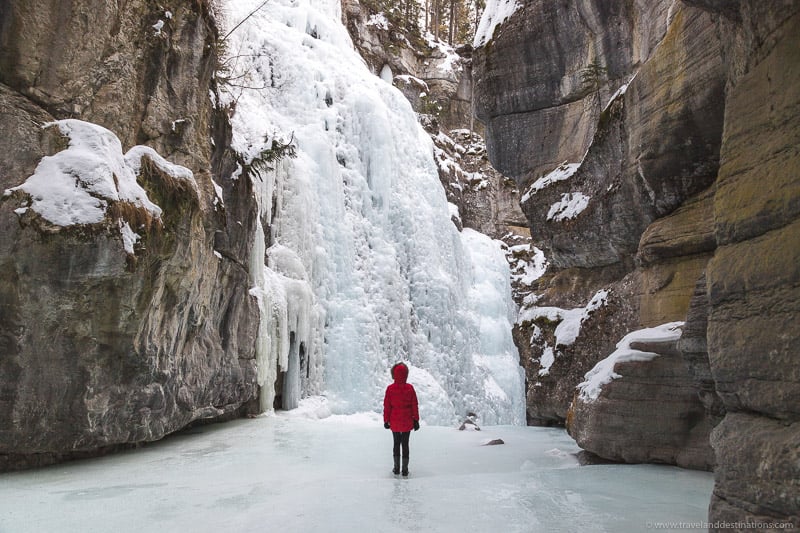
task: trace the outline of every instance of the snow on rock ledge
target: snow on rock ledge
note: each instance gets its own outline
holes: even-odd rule
[[[155,218],[160,218],[161,208],[149,200],[146,193],[136,181],[137,168],[130,166],[133,161],[140,161],[141,155],[131,161],[123,155],[121,143],[114,133],[98,125],[78,120],[68,119],[45,124],[44,129],[55,128],[70,140],[67,148],[51,156],[44,156],[33,174],[23,184],[5,191],[7,197],[18,189],[31,195],[31,209],[53,224],[60,226],[99,223],[104,219],[109,202],[128,202],[145,209]],[[170,164],[170,170],[179,168],[190,176],[192,171]],[[158,158],[155,162],[165,161],[149,148]]]
[[[595,311],[607,305],[609,296],[609,289],[598,290],[586,306],[572,309],[564,309],[556,307],[532,307],[522,310],[519,314],[517,321],[518,326],[528,323],[533,323],[530,345],[541,344],[541,354],[539,362],[538,376],[548,376],[557,356],[561,355],[563,348],[574,345],[580,334],[583,323],[589,319]],[[556,324],[553,334],[554,340],[552,345],[544,338],[542,330],[539,325],[549,324]]]
[[[145,146],[135,146],[123,155],[121,141],[113,132],[96,124],[74,119],[65,119],[44,124],[43,129],[57,132],[61,136],[51,141],[58,147],[67,139],[67,148],[43,157],[32,174],[20,185],[5,190],[4,196],[11,196],[18,191],[30,197],[15,212],[22,217],[30,209],[48,222],[59,227],[101,223],[107,218],[109,207],[116,203],[129,204],[146,213],[149,219],[161,220],[162,209],[148,198],[147,193],[136,180],[142,173],[143,159],[148,160],[162,176],[187,183],[197,199],[199,192],[192,171],[182,166],[168,162],[152,148]],[[141,238],[133,229],[138,225],[121,211],[117,223],[125,252],[130,255],[135,254],[134,246]]]
[[[516,0],[489,0],[487,3],[478,26],[473,42],[473,46],[477,48],[487,43],[492,37],[496,28],[517,11],[522,5]]]
[[[583,449],[605,459],[632,463],[649,462],[673,464],[687,468],[708,470],[713,468],[714,456],[709,444],[710,423],[696,390],[693,379],[677,346],[683,327],[683,322],[673,322],[629,333],[619,342],[615,351],[586,374],[584,382],[579,385],[568,413],[566,423],[568,432]]]
[[[648,361],[660,355],[659,353],[643,351],[633,348],[632,343],[674,342],[680,338],[684,322],[672,322],[655,327],[635,331],[625,336],[617,345],[617,349],[610,355],[596,364],[594,368],[585,375],[586,380],[578,385],[581,399],[585,401],[595,401],[600,394],[602,387],[621,376],[614,371],[615,364],[630,361]]]
[[[39,4],[15,0],[7,3],[12,12],[32,15],[16,17],[4,43],[12,85],[0,87],[0,131],[14,133],[0,137],[0,193],[11,191],[0,203],[0,290],[3,310],[0,321],[3,366],[0,383],[4,398],[0,426],[0,470],[22,468],[107,452],[121,446],[159,439],[201,417],[245,413],[257,394],[253,340],[256,330],[256,300],[248,295],[246,260],[255,222],[252,192],[229,181],[228,142],[223,111],[213,109],[207,97],[212,81],[213,50],[205,46],[219,35],[211,12],[190,2],[174,3],[172,20],[155,3],[130,3],[123,17],[113,5],[75,0],[65,12],[58,3]],[[85,220],[71,220],[72,205],[59,211],[68,226],[54,224],[32,207],[36,197],[25,189],[36,181],[28,179],[48,166],[55,172],[42,191],[48,195],[55,189],[67,193],[66,200],[96,198]],[[193,170],[203,197],[193,197],[194,181],[183,167],[163,165],[147,148],[124,152],[143,138],[162,155]],[[212,211],[212,176],[221,183],[227,203],[224,213]],[[44,79],[34,80],[37,65],[60,65]],[[160,38],[154,40],[151,26],[159,18],[166,22]],[[58,36],[59,46],[35,36]],[[130,157],[141,162],[141,175],[133,168]],[[114,33],[85,29],[114,26]],[[83,120],[54,121],[75,115]],[[87,172],[67,168],[70,163]]]
[[[578,163],[568,163],[565,161],[555,169],[542,177],[536,180],[531,186],[527,188],[520,201],[523,203],[527,202],[531,197],[541,190],[556,182],[566,180],[573,176],[581,166],[582,162]]]
[[[562,194],[561,200],[552,205],[547,215],[547,220],[561,221],[573,219],[586,209],[591,198],[580,192]]]

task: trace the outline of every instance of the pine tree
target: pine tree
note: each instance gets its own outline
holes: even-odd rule
[[[599,91],[603,84],[603,81],[607,73],[607,68],[600,64],[599,59],[595,58],[587,67],[581,69],[580,74],[583,88],[588,91],[594,93],[597,105],[599,106],[600,102],[600,95]]]
[[[592,91],[597,91],[602,86],[602,82],[607,72],[607,68],[602,66],[599,62],[599,59],[595,58],[592,63],[591,63],[580,71],[581,79],[584,89]]]

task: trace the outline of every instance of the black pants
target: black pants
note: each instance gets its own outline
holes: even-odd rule
[[[409,455],[409,442],[410,432],[393,432],[393,456],[400,456],[401,452],[401,445],[402,447],[402,456],[408,459]]]

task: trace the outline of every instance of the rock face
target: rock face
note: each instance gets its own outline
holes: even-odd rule
[[[797,460],[800,413],[800,362],[797,357],[800,338],[800,160],[797,149],[800,138],[800,57],[796,39],[800,28],[800,7],[795,3],[764,4],[756,2],[739,2],[738,16],[726,16],[723,10],[717,20],[720,31],[729,36],[726,54],[730,63],[720,170],[716,184],[714,229],[718,248],[707,269],[709,309],[707,339],[711,373],[727,413],[711,437],[717,456],[716,484],[710,508],[710,520],[788,520],[800,526],[800,464]],[[714,4],[702,7],[717,12]]]
[[[583,118],[588,111],[599,113],[599,107],[620,85],[629,81],[634,69],[650,55],[664,34],[670,2],[604,2],[581,0],[562,4],[529,0],[508,20],[496,29],[494,38],[474,54],[475,99],[477,116],[486,124],[490,158],[500,172],[518,179],[529,173],[540,174],[551,170],[564,161],[578,162],[592,139],[595,124]],[[603,85],[596,96],[582,81],[582,70],[597,60],[609,82]],[[536,138],[517,135],[517,131],[538,131]]]
[[[566,4],[529,0],[474,55],[476,111],[486,124],[488,153],[494,165],[517,180],[535,244],[544,250],[551,265],[526,316],[546,307],[581,308],[601,287],[628,303],[628,312],[607,311],[608,327],[599,326],[599,335],[620,339],[612,325],[625,331],[677,320],[687,321],[677,351],[671,349],[649,362],[617,364],[616,372],[624,376],[605,386],[597,402],[573,402],[569,430],[591,451],[615,460],[672,462],[701,468],[716,464],[716,485],[710,508],[710,521],[797,521],[800,507],[796,453],[797,421],[800,324],[797,305],[800,197],[797,164],[800,57],[797,42],[800,6],[793,2],[691,0],[649,3],[578,0]],[[528,417],[558,420],[570,405],[561,390],[580,383],[567,368],[590,366],[610,353],[588,337],[585,327],[570,349],[555,350],[555,362],[550,361],[547,340],[564,321],[522,323],[518,334],[533,339],[528,370]],[[546,365],[552,384],[531,381]],[[715,453],[712,458],[705,443],[709,438]]]
[[[8,0],[0,3],[0,153],[0,189],[7,190],[24,183],[44,157],[62,153],[71,141],[46,123],[71,117],[102,126],[117,135],[124,149],[145,143],[170,161],[191,169],[194,180],[178,179],[151,155],[144,156],[136,179],[162,211],[159,217],[123,199],[103,201],[104,214],[99,222],[66,225],[52,224],[30,206],[35,199],[20,189],[0,199],[0,470],[37,465],[108,448],[157,439],[196,420],[240,414],[257,395],[254,343],[258,317],[247,268],[257,214],[247,180],[230,181],[234,158],[227,148],[230,134],[224,112],[215,110],[208,97],[216,67],[217,30],[205,2],[174,2],[169,13],[148,2],[129,2],[123,7],[92,0],[65,3]],[[99,172],[112,172],[101,160]],[[220,198],[212,178],[222,184]],[[77,173],[76,182],[90,179]]]
[[[529,233],[524,215],[519,205],[519,192],[514,181],[503,176],[493,168],[487,159],[485,147],[482,137],[465,129],[457,129],[449,132],[450,136],[440,132],[433,135],[435,159],[438,165],[440,178],[449,202],[458,208],[458,213],[461,226],[470,228],[500,240],[511,232],[520,237],[527,237]]]
[[[355,0],[343,0],[343,20],[356,47],[373,73],[393,82],[404,94],[418,113],[428,116],[436,122],[435,127],[447,130],[464,127],[469,124],[472,113],[471,105],[471,47],[465,46],[456,51],[442,42],[429,40],[423,37],[418,30],[411,30],[398,26],[399,21],[387,19],[383,11],[376,12],[372,3]]]
[[[717,392],[715,383],[711,372],[706,334],[708,326],[708,316],[709,306],[705,273],[698,281],[690,305],[682,335],[678,345],[690,374],[694,378],[700,400],[704,406],[713,426],[718,424],[725,415],[725,407]]]
[[[628,325],[638,312],[635,300],[619,297],[630,290],[631,278],[609,285],[608,294],[601,305],[594,309],[566,299],[558,300],[559,307],[538,307],[535,315],[528,317],[524,309],[515,332],[519,345],[529,345],[532,350],[522,362],[526,370],[527,386],[526,394],[528,423],[532,425],[563,425],[569,416],[569,407],[575,395],[575,388],[599,358],[583,356],[586,354],[610,354],[619,338],[629,331]],[[552,283],[570,293],[586,290],[576,284],[584,282],[578,278],[586,273],[567,272]],[[573,339],[559,335],[561,328],[565,328],[570,320],[569,315],[580,315],[579,334]],[[590,294],[583,302],[593,299]],[[548,293],[560,292],[552,288]]]
[[[676,342],[632,346],[640,350],[660,354],[650,361],[635,361],[618,363],[613,370],[622,377],[604,386],[600,397],[592,403],[576,400],[571,411],[568,426],[571,435],[581,447],[603,458],[632,463],[648,462],[673,464],[688,468],[708,470],[713,467],[713,455],[708,438],[711,422],[698,398],[697,392]]]
[[[528,364],[528,412],[531,422],[565,423],[575,387],[595,364],[613,351],[616,341],[632,330],[685,319],[694,287],[716,245],[709,226],[714,205],[708,188],[715,179],[721,137],[725,66],[721,59],[721,45],[712,16],[699,10],[667,2],[640,5],[636,3],[575,2],[565,6],[531,1],[499,28],[492,40],[474,53],[476,111],[487,124],[489,153],[495,165],[510,172],[517,180],[535,244],[543,250],[550,266],[547,275],[539,281],[537,306],[574,310],[585,306],[599,289],[611,292],[604,311],[583,321],[579,337],[568,347],[551,342],[563,320],[521,323],[522,336],[529,336],[534,349]],[[693,377],[674,368],[684,387],[693,388]],[[684,442],[693,430],[694,423],[684,426]],[[598,66],[595,79],[586,79],[592,65]],[[693,464],[713,464],[711,456]],[[649,434],[664,434],[656,426]],[[543,364],[553,354],[553,364]],[[547,58],[531,64],[532,58]]]
[[[536,222],[536,235],[554,268],[592,268],[620,264],[630,269],[644,231],[652,221],[671,212],[689,197],[707,188],[713,181],[719,149],[721,102],[724,82],[707,83],[707,78],[721,78],[720,49],[710,17],[701,13],[694,17],[682,10],[675,14],[661,45],[653,51],[653,56],[628,75],[627,90],[613,98],[597,113],[593,136],[571,156],[563,153],[563,160],[551,163],[550,171],[564,161],[575,165],[571,176],[544,187],[537,169],[529,168],[523,175],[515,174],[527,199],[523,206],[529,219]],[[693,150],[667,149],[671,145],[663,140],[665,135],[672,135]],[[681,69],[683,76],[671,79],[666,73]],[[693,62],[685,66],[685,57],[693,57]],[[613,58],[602,61],[613,65]],[[569,238],[580,233],[581,239]],[[582,211],[580,199],[585,201]],[[593,116],[589,111],[583,117]]]

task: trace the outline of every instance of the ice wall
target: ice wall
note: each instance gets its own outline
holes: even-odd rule
[[[424,421],[449,425],[469,411],[476,411],[484,423],[524,423],[523,376],[510,335],[513,310],[508,287],[508,267],[496,243],[476,234],[463,236],[454,228],[433,159],[431,140],[420,127],[408,101],[387,82],[371,74],[353,48],[341,21],[339,0],[274,0],[262,5],[262,0],[230,0],[224,4],[226,23],[230,29],[252,13],[249,18],[226,38],[230,80],[224,102],[233,106],[234,148],[252,161],[277,138],[295,143],[298,157],[282,160],[274,169],[250,175],[257,189],[264,240],[253,252],[253,294],[259,298],[262,322],[258,351],[263,408],[269,409],[277,392],[284,408],[292,408],[300,395],[325,394],[335,412],[346,413],[380,409],[391,363],[404,359],[411,366],[410,381],[416,385]]]

